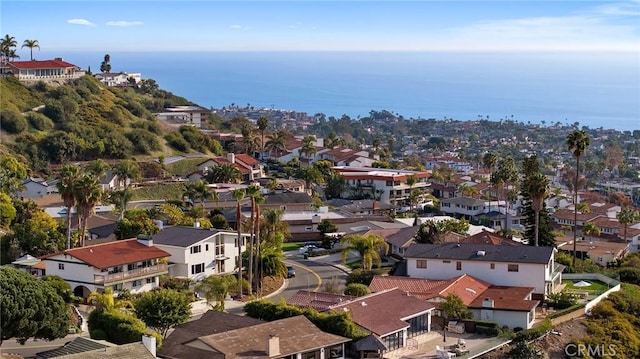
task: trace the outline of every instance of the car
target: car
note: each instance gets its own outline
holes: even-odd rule
[[[319,248],[314,245],[305,245],[301,247],[300,246],[299,252],[300,254],[304,254],[308,252],[311,252]]]
[[[296,276],[295,268],[293,266],[289,265],[287,265],[287,278],[291,278]]]

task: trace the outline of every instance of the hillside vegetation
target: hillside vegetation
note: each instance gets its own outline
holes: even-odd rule
[[[106,87],[89,74],[66,84],[49,84],[39,82],[28,87],[11,77],[0,79],[0,121],[3,145],[16,156],[21,156],[31,170],[37,173],[49,173],[52,165],[78,161],[88,161],[96,159],[114,160],[134,157],[143,158],[152,155],[169,155],[175,153],[196,151],[206,153],[222,154],[222,149],[219,143],[204,135],[194,127],[184,125],[178,129],[166,126],[159,122],[154,114],[168,107],[180,105],[195,105],[186,99],[160,89],[154,80],[144,80],[138,87]]]

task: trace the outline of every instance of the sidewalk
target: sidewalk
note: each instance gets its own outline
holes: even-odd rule
[[[332,266],[346,273],[347,274],[351,272],[350,268],[345,266],[342,261],[342,254],[339,252],[332,254],[314,257],[308,257],[308,260],[325,264]],[[352,259],[354,260],[359,258],[358,254],[350,253],[347,257],[347,262]]]

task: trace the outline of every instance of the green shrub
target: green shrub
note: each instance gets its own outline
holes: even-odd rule
[[[640,268],[627,267],[623,267],[618,270],[618,272],[620,276],[620,280],[624,282],[632,283],[633,284],[640,285]]]
[[[546,302],[549,307],[553,307],[557,309],[563,309],[568,308],[574,306],[577,302],[578,297],[574,294],[564,291],[560,293],[552,293],[547,296]]]
[[[343,294],[359,297],[367,295],[371,293],[371,291],[368,286],[363,284],[357,283],[351,283],[346,286],[346,287]]]
[[[521,331],[515,334],[513,341],[516,342],[529,341],[540,337],[546,333],[551,330],[551,318],[547,318],[537,327],[526,330]]]
[[[41,113],[33,112],[27,115],[27,119],[30,125],[35,129],[42,131],[46,131],[50,130],[54,128],[54,124],[52,120],[46,116]]]
[[[474,321],[476,325],[476,327],[480,326],[482,327],[495,328],[499,328],[499,327],[498,323],[490,321],[483,321],[477,320],[479,321]]]
[[[114,309],[105,311],[99,310],[94,310],[89,316],[88,324],[91,338],[96,334],[96,330],[98,330],[97,335],[105,334],[107,341],[121,345],[140,341],[142,336],[147,333],[146,325],[142,321],[131,314],[118,309]]]
[[[570,307],[557,311],[547,317],[551,319],[559,317],[577,310],[585,307],[585,304],[577,304]]]
[[[26,130],[28,126],[27,122],[23,115],[15,111],[5,111],[0,111],[0,124],[1,128],[8,132],[13,134],[17,134],[22,132]]]
[[[480,326],[476,326],[476,333],[481,335],[492,336],[497,336],[501,333],[499,328]]]

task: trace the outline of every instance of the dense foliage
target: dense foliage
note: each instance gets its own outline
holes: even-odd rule
[[[37,279],[28,273],[7,267],[0,267],[0,313],[1,323],[0,342],[14,337],[23,345],[28,338],[34,338],[51,340],[64,337],[68,332],[70,324],[70,316],[67,305],[54,286],[45,281]]]
[[[137,317],[150,327],[156,330],[164,337],[166,337],[168,330],[176,325],[186,322],[190,318],[191,310],[190,298],[182,292],[170,289],[159,289],[144,293],[135,301],[134,306]]]

